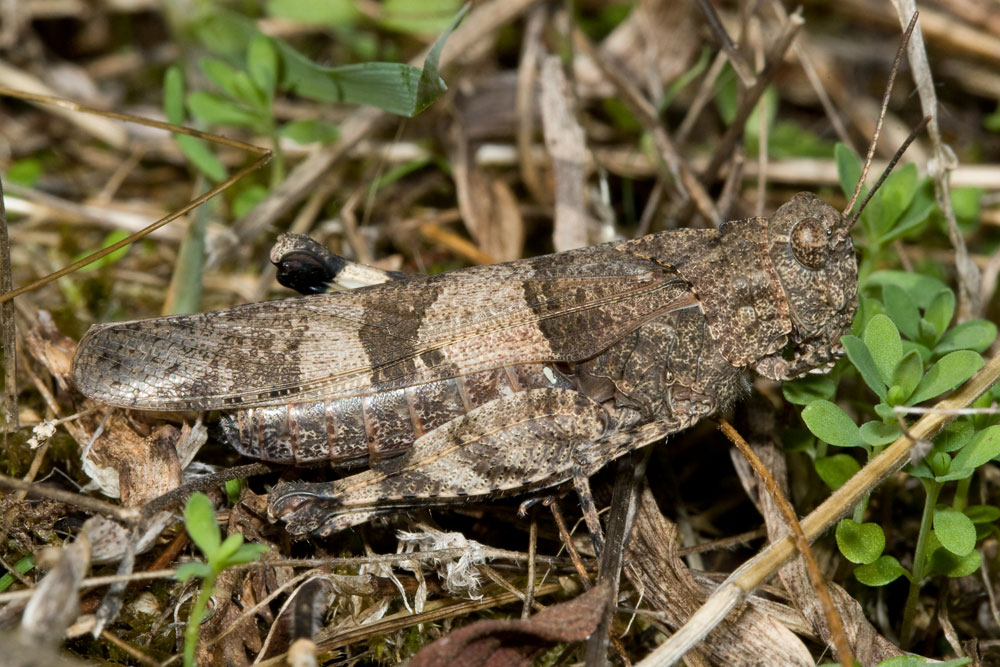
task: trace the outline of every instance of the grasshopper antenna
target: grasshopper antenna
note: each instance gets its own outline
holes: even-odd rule
[[[915,139],[926,127],[931,120],[931,116],[929,115],[924,117],[921,121],[908,136],[896,152],[882,173],[872,189],[869,191],[856,212],[850,219],[847,229],[853,227],[861,213],[897,163],[909,146]]]
[[[916,24],[919,12],[914,12],[901,41],[892,66],[887,86],[884,94],[880,113],[863,167],[862,172],[855,189],[843,213],[845,217],[853,208],[858,198],[870,168],[886,112],[889,99],[902,57]],[[893,166],[905,148],[915,138],[916,130],[907,140],[890,165]],[[858,213],[852,217],[846,229],[852,228],[860,212],[860,208]],[[884,180],[884,173],[878,184]],[[876,187],[870,193],[875,191]]]

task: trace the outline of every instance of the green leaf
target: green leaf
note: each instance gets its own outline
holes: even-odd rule
[[[938,340],[947,329],[953,317],[955,308],[955,296],[953,290],[947,289],[939,292],[934,296],[925,310],[924,317],[935,329]]]
[[[232,504],[238,503],[243,486],[243,481],[239,479],[230,479],[224,483],[224,488],[228,501]]]
[[[876,413],[881,419],[887,423],[893,423],[897,421],[897,416],[893,407],[887,403],[881,402],[873,406]]]
[[[981,563],[981,553],[977,550],[973,550],[961,557],[942,547],[935,550],[931,555],[929,559],[928,575],[940,574],[952,578],[957,578],[970,575],[979,570]]]
[[[791,381],[783,382],[782,391],[785,399],[791,403],[799,405],[805,405],[816,399],[832,399],[836,392],[836,383],[829,377],[825,375],[813,375],[809,374]]]
[[[864,446],[864,442],[860,435],[859,428],[849,416],[838,406],[827,400],[819,399],[812,402],[803,409],[801,415],[805,423],[812,433],[821,440],[836,446],[847,447]]]
[[[221,542],[221,535],[211,500],[205,495],[201,493],[195,493],[188,500],[185,507],[184,515],[186,528],[190,537],[206,557],[211,558],[219,549]]]
[[[192,114],[204,122],[211,124],[228,125],[254,128],[261,124],[262,118],[258,113],[242,108],[234,102],[219,95],[203,91],[195,91],[188,96],[188,106]]]
[[[79,270],[80,273],[85,273],[108,267],[112,265],[122,258],[129,250],[130,246],[125,246]],[[124,230],[116,230],[107,234],[102,242],[101,247],[106,248],[119,242],[129,236],[129,232]],[[81,254],[80,258],[91,251]]]
[[[235,565],[247,563],[255,561],[263,554],[269,551],[269,547],[261,544],[253,543],[248,543],[241,546],[228,560],[228,565]]]
[[[411,117],[419,113],[440,96],[447,88],[438,73],[438,63],[444,42],[468,10],[467,6],[458,12],[447,29],[432,46],[422,69],[403,63],[372,62],[333,67],[326,67],[315,63],[283,41],[272,39],[280,61],[278,68],[282,89],[319,101],[371,105],[399,115]],[[261,33],[250,19],[206,3],[202,12],[193,23],[201,41],[216,52],[232,57],[242,56],[248,44]],[[230,85],[238,88],[236,77]],[[248,91],[233,92],[238,97]]]
[[[11,566],[11,570],[19,574],[23,575],[32,570],[36,564],[34,556],[30,554],[21,558]],[[8,571],[0,577],[0,591],[1,593],[20,580],[10,571]]]
[[[919,310],[916,305],[906,292],[897,285],[888,284],[883,286],[883,303],[886,313],[902,333],[912,340],[917,340],[920,332],[919,326],[920,316]]]
[[[860,564],[872,563],[880,557],[885,547],[885,536],[881,526],[875,523],[859,523],[851,519],[843,519],[837,525],[835,533],[839,550],[847,560],[853,563]]]
[[[944,283],[937,279],[923,274],[891,270],[873,272],[863,282],[863,288],[876,287],[882,287],[887,284],[893,284],[906,291],[919,308],[926,310],[933,299],[940,291],[949,289]]]
[[[940,505],[934,509],[933,524],[934,533],[943,547],[958,556],[963,556],[974,550],[976,543],[976,532],[975,527],[971,519],[963,513],[951,507]]]
[[[879,663],[876,667],[924,667],[931,664],[935,667],[963,667],[973,661],[969,658],[961,658],[945,661],[929,660],[919,656],[905,655],[887,659]]]
[[[241,71],[236,74],[234,81],[237,92],[237,99],[248,107],[260,116],[264,117],[268,115],[269,105],[268,99],[264,91],[260,90],[247,73]]]
[[[211,559],[216,567],[220,570],[226,568],[228,559],[243,545],[244,538],[242,534],[235,533],[227,536]]]
[[[961,350],[947,354],[927,370],[907,404],[913,405],[937,396],[955,388],[970,378],[985,364],[979,353],[967,350]]]
[[[858,337],[851,335],[845,335],[840,339],[851,362],[857,369],[865,382],[883,401],[887,399],[887,388],[881,377],[878,367],[864,342]]]
[[[164,76],[164,109],[166,120],[170,123],[177,125],[183,125],[185,117],[184,110],[184,84],[183,73],[179,67],[175,65],[169,67]]]
[[[880,300],[863,296],[859,296],[858,309],[849,334],[860,338],[864,330],[871,318],[878,314],[886,312],[884,306]]]
[[[185,156],[194,166],[216,184],[222,181],[227,177],[226,169],[221,162],[204,143],[192,136],[179,134],[173,134],[174,137]]]
[[[235,197],[232,203],[232,212],[235,219],[241,218],[267,197],[269,192],[267,188],[259,184],[254,184],[242,189]]]
[[[832,490],[836,490],[861,469],[860,464],[852,457],[843,453],[825,457],[817,458],[814,462],[815,470],[822,481]]]
[[[973,426],[969,421],[963,420],[956,420],[944,428],[933,440],[935,449],[944,452],[952,452],[960,449],[966,445],[971,439],[976,431]]]
[[[909,572],[901,566],[897,559],[889,555],[882,555],[872,563],[855,567],[854,576],[860,582],[868,586],[877,587],[887,585],[901,576],[909,576]]]
[[[997,336],[997,326],[988,320],[973,320],[960,324],[946,332],[939,343],[934,349],[935,354],[941,354],[957,350],[973,350],[981,352],[987,349]]]
[[[835,159],[838,173],[838,179],[844,193],[847,198],[851,197],[861,177],[861,162],[858,156],[846,145],[842,143],[837,143],[834,150]],[[859,205],[861,199],[863,199],[864,189],[858,201],[855,206]]]
[[[993,505],[972,505],[965,508],[964,512],[974,524],[984,524],[996,522],[1000,517],[1000,508]]]
[[[930,349],[923,345],[907,340],[902,340],[904,355],[909,352],[915,350],[919,354],[923,364],[926,365],[929,363],[932,356]],[[926,324],[926,321],[922,319],[922,323]]]
[[[258,35],[250,43],[247,53],[247,67],[250,77],[257,89],[263,92],[269,104],[273,97],[278,78],[278,55],[271,39],[264,35]]]
[[[424,35],[432,35],[447,29],[449,17],[459,8],[462,0],[383,0],[377,21],[384,28],[407,34]]]
[[[283,84],[291,91],[319,101],[342,102],[375,106],[390,112],[409,117],[415,116],[436,100],[447,88],[438,74],[437,67],[444,41],[467,11],[467,5],[456,16],[449,28],[433,45],[425,60],[423,69],[404,64],[388,63],[363,63],[331,68],[317,65],[284,43],[277,43],[283,59]]]
[[[869,421],[862,425],[859,432],[863,440],[868,444],[872,446],[882,446],[890,443],[894,441],[902,434],[899,425],[895,423],[889,423],[877,421]]]
[[[238,71],[227,63],[217,59],[211,58],[201,58],[198,63],[199,68],[206,77],[213,83],[227,96],[232,100],[239,100],[239,94],[237,86],[235,82]]]
[[[916,193],[918,176],[916,166],[911,163],[896,170],[887,177],[879,190],[869,203],[864,215],[870,224],[870,229],[874,236],[874,241],[881,245],[890,239],[890,233],[904,212],[908,208]]]
[[[902,404],[913,392],[918,385],[923,376],[923,362],[917,350],[909,350],[902,358],[895,368],[892,379],[892,387],[898,389],[902,400],[890,402],[895,405]]]
[[[41,161],[36,158],[24,158],[13,162],[9,165],[6,171],[6,182],[29,188],[36,186],[43,172],[43,166]]]
[[[267,7],[269,16],[278,17],[305,24],[334,27],[349,27],[358,22],[363,16],[354,5],[353,0],[268,0]]]
[[[301,144],[305,144],[317,142],[326,143],[336,140],[340,134],[338,126],[326,122],[321,119],[306,119],[308,120],[292,121],[282,126],[279,131],[280,136],[288,138]]]
[[[213,569],[207,563],[201,562],[187,562],[179,566],[176,571],[175,576],[177,580],[183,582],[190,578],[195,577],[203,579],[213,574]]]
[[[1000,426],[995,425],[977,433],[968,444],[961,448],[955,456],[952,465],[952,469],[969,469],[973,470],[1000,455]]]
[[[895,369],[903,355],[902,344],[898,329],[887,315],[877,315],[869,321],[863,336],[864,342],[869,351],[883,381],[887,386],[891,383]]]
[[[913,198],[901,217],[897,220],[891,231],[884,236],[882,240],[884,244],[902,237],[911,237],[920,233],[930,219],[933,213],[938,210],[931,183],[927,178],[916,188]]]

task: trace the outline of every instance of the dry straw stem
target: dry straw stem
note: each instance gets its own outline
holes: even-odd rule
[[[855,661],[849,641],[845,633],[843,622],[836,608],[821,570],[791,504],[784,495],[778,483],[753,449],[732,425],[724,419],[719,419],[719,425],[721,430],[746,459],[760,480],[765,490],[771,497],[794,538],[796,546],[804,561],[809,578],[822,607],[838,659],[843,667],[852,667]]]
[[[908,461],[911,448],[920,440],[930,439],[958,416],[958,410],[966,408],[1000,379],[1000,356],[994,356],[981,371],[950,397],[936,404],[936,412],[927,414],[912,427],[909,434],[900,437],[801,521],[802,531],[810,542],[816,539],[891,474],[899,469]],[[797,553],[793,537],[789,536],[770,545],[727,577],[707,601],[678,631],[640,663],[637,667],[656,667],[675,664],[691,648],[699,642],[757,587]]]
[[[938,123],[938,103],[920,24],[917,24],[907,48],[908,58],[924,115],[929,117],[928,132],[933,147],[933,157],[928,166],[928,170],[934,182],[937,203],[947,222],[949,239],[955,251],[955,264],[958,287],[958,321],[963,322],[979,316],[983,306],[979,286],[979,270],[970,257],[952,206],[948,174],[955,167],[957,160],[951,148],[943,143]],[[892,0],[901,24],[905,26],[908,17],[916,13],[915,0]]]

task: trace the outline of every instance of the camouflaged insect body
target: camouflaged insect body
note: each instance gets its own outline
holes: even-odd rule
[[[576,472],[592,473],[617,456],[687,427],[745,395],[749,370],[782,380],[828,364],[839,354],[839,339],[849,328],[857,305],[855,254],[841,214],[811,194],[801,193],[769,218],[730,221],[717,230],[680,230],[546,256],[430,276],[385,275],[386,282],[344,292],[239,306],[222,311],[95,326],[81,342],[73,370],[80,391],[113,406],[153,410],[223,410],[222,428],[232,445],[247,456],[292,464],[328,461],[341,468],[367,465],[370,469],[328,484],[282,483],[272,493],[270,511],[296,533],[335,531],[401,507],[445,503],[466,497],[538,488],[560,483]],[[314,260],[318,249],[286,236],[275,260],[287,259],[296,288],[312,292],[317,275],[347,270],[339,263]]]

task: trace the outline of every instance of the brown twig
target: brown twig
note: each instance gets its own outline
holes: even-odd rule
[[[554,498],[550,498],[544,503],[549,507],[554,519],[561,538],[569,554],[574,567],[585,590],[589,590],[592,586],[590,577],[572,539],[572,536],[567,528],[566,522],[557,502]]]
[[[764,464],[747,442],[727,420],[721,417],[718,421],[721,431],[737,448],[751,466],[784,518],[787,526],[794,537],[796,547],[805,563],[807,571],[825,615],[830,635],[842,667],[854,667],[854,658],[850,643],[845,633],[843,623],[834,604],[825,580],[800,524],[793,508]]]

